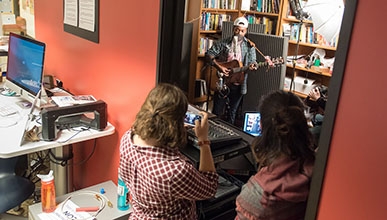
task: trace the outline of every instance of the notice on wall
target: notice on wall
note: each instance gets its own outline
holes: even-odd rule
[[[97,43],[99,42],[99,0],[64,0],[64,31],[94,42]]]
[[[79,27],[89,31],[94,32],[95,22],[95,1],[93,0],[79,0]]]
[[[76,26],[78,25],[78,4],[77,0],[64,0],[64,23],[69,25]]]

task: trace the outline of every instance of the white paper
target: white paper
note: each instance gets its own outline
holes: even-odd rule
[[[84,212],[78,212],[74,211],[80,206],[75,205],[71,200],[69,200],[63,205],[65,205],[62,209],[63,204],[58,205],[55,211],[51,213],[44,213],[38,214],[39,219],[42,220],[59,220],[78,219],[83,219],[91,217],[90,213]]]
[[[241,10],[244,10],[249,11],[250,9],[250,4],[251,4],[250,0],[242,0],[241,6]]]
[[[81,104],[88,103],[96,101],[96,99],[91,95],[79,95],[77,96],[52,96],[51,98],[59,107],[75,105],[76,104]]]
[[[77,0],[64,0],[64,23],[69,25],[76,26],[78,25],[77,20],[78,22],[78,11]]]
[[[93,32],[95,31],[95,0],[79,0],[79,27],[86,30]]]

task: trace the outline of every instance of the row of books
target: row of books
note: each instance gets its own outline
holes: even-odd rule
[[[276,26],[277,20],[275,19],[270,18],[265,16],[261,16],[247,15],[246,17],[249,22],[249,24],[264,24],[265,26],[265,34],[274,34],[275,36]]]
[[[274,13],[278,14],[280,9],[280,1],[278,0],[242,0],[241,5],[241,10],[250,11],[255,11],[265,13]]]
[[[305,24],[299,25],[299,23],[294,23],[292,24],[283,24],[284,36],[288,36],[289,38],[289,40],[297,41],[297,40],[299,36],[299,42],[304,43],[309,43],[313,44],[315,42],[314,37],[314,30],[312,25],[307,25]]]
[[[290,38],[288,39],[296,42],[299,36],[299,42],[301,43],[305,43],[316,44],[324,46],[336,47],[337,43],[337,37],[330,42],[327,42],[323,36],[315,32],[313,28],[313,25],[304,23],[301,25],[298,23],[292,23],[288,24],[283,24],[283,35]]]
[[[207,38],[208,37],[204,38],[203,37],[201,38],[200,39],[198,51],[199,56],[200,55],[204,55],[207,51],[213,44],[216,40],[217,39]]]
[[[201,16],[201,20],[200,29],[205,31],[214,30],[220,30],[222,29],[222,25],[224,21],[231,21],[231,15],[227,14],[221,14],[208,12],[204,12]]]
[[[211,8],[222,9],[226,9],[235,10],[237,5],[237,0],[203,0],[202,4],[203,3],[202,7],[205,8]]]

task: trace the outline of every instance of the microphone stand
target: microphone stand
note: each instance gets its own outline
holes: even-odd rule
[[[206,63],[202,68],[201,71],[202,74],[204,70],[209,66],[210,66],[209,75],[208,81],[209,79],[209,81],[206,86],[207,88],[206,106],[205,111],[208,112],[210,96],[211,94],[210,88],[211,89],[212,78],[212,74],[213,66],[211,61],[211,64]]]
[[[210,66],[209,77],[209,81],[207,87],[207,97],[206,104],[207,102],[205,111],[208,112],[209,107],[209,103],[211,94],[211,87],[212,79],[212,75],[213,67],[214,69],[212,62]]]
[[[289,91],[294,92],[294,90],[293,86],[295,74],[296,66],[296,62],[298,58],[299,44],[301,32],[301,28],[303,24],[303,19],[301,16],[300,21],[298,24],[298,35],[296,41],[297,39],[296,48],[296,53],[294,58],[293,59],[293,72],[291,81]]]

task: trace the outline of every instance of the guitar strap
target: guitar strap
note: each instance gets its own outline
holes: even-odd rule
[[[249,42],[251,46],[255,48],[258,53],[265,59],[266,62],[267,60],[268,66],[273,66],[273,62],[271,60],[269,56],[266,56],[256,47],[255,43],[250,40],[251,39],[246,38],[248,42]]]
[[[266,56],[256,47],[255,43],[250,40],[251,39],[246,38],[248,42],[249,42],[251,46],[255,48],[258,53],[264,58],[266,59]]]

